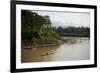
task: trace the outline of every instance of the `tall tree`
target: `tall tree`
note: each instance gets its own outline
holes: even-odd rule
[[[26,10],[22,10],[21,16],[22,24],[22,40],[32,40],[32,38],[37,39],[44,39],[48,40],[57,38],[57,33],[52,29],[51,24],[52,24],[50,20],[50,17],[48,16],[44,16],[40,15],[37,13],[32,11]]]

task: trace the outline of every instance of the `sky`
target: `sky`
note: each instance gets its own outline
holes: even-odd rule
[[[52,26],[59,27],[57,26],[67,27],[71,26],[78,27],[90,27],[90,14],[85,12],[86,13],[80,12],[82,13],[76,12],[78,13],[74,12],[65,12],[57,11],[59,12],[55,11],[57,12],[53,11],[34,11],[33,9],[33,12],[36,12],[40,15],[44,16],[48,15],[50,18],[52,25]]]

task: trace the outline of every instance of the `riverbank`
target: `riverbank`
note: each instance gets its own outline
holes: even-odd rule
[[[80,43],[81,42],[81,38],[77,37],[60,37],[59,39],[54,42],[51,42],[51,43],[47,41],[40,40],[36,40],[33,42],[32,40],[31,42],[29,41],[24,42],[22,45],[22,49],[26,50],[29,49],[43,47],[47,47],[56,46],[60,45],[64,43],[73,43],[71,44]]]
[[[30,41],[26,41],[23,43],[22,44],[22,50],[26,50],[35,48],[46,47],[57,46],[65,42],[62,40],[58,40],[55,42],[50,43],[50,42],[43,41],[39,40],[40,41],[34,41],[36,42]]]

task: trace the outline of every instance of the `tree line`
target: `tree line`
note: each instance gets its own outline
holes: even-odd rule
[[[71,36],[76,37],[90,37],[90,28],[88,27],[74,27],[72,26],[64,28],[60,26],[56,28],[54,26],[53,29],[55,29],[56,32],[61,36],[70,36],[73,37]]]

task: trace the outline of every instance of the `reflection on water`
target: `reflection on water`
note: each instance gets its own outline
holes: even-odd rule
[[[77,40],[81,42],[71,43],[67,42],[58,46],[45,47],[39,48],[35,48],[28,50],[26,50],[22,51],[21,55],[22,63],[29,62],[40,62],[55,61],[60,61],[75,60],[85,60],[90,59],[90,42],[89,38],[78,38]]]

